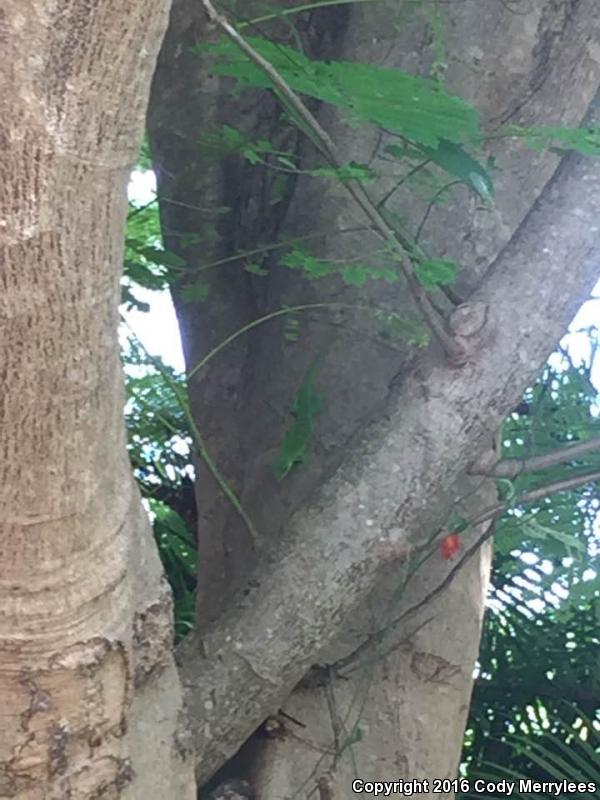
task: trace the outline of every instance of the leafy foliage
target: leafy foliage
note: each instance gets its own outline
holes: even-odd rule
[[[148,504],[159,553],[173,592],[175,612],[174,617],[176,641],[183,638],[192,630],[195,619],[197,559],[196,544],[184,519],[167,503],[150,498]]]
[[[185,261],[174,253],[167,251],[163,248],[157,204],[153,201],[146,205],[137,207],[131,203],[128,218],[127,233],[125,243],[124,276],[122,282],[122,300],[128,310],[132,308],[145,312],[149,310],[148,305],[136,298],[134,286],[155,291],[166,290],[177,272],[185,267]]]
[[[560,797],[588,798],[600,796],[600,770],[599,766],[600,740],[598,733],[598,724],[578,712],[576,708],[570,709],[570,713],[557,717],[549,717],[543,705],[529,708],[528,723],[521,725],[528,733],[512,732],[509,741],[511,766],[509,770],[496,763],[487,764],[479,777],[493,781],[505,779],[515,782],[515,789],[510,796],[531,800],[540,796],[539,791],[535,791],[532,782],[548,782],[560,785],[564,780],[578,785],[575,791],[566,790]],[[480,794],[466,793],[462,797],[480,797]],[[487,794],[492,798],[506,795]],[[556,796],[554,788],[552,794]]]
[[[520,126],[510,126],[504,129],[504,134],[517,138],[521,138],[528,147],[537,150],[549,148],[553,149],[560,155],[570,151],[575,151],[584,155],[595,156],[600,155],[600,127],[575,128],[543,126],[534,128],[527,128]]]
[[[458,265],[456,262],[449,260],[430,259],[421,262],[417,262],[415,269],[415,273],[420,283],[427,289],[435,289],[442,285],[451,284],[455,282],[458,270]]]
[[[599,504],[596,486],[587,484],[576,490],[553,494],[531,507],[514,506],[497,524],[492,586],[481,646],[479,672],[474,692],[464,752],[465,768],[470,777],[522,775],[543,780],[562,778],[578,781],[582,756],[597,762],[598,744],[583,743],[572,731],[583,713],[593,720],[599,712],[600,685],[597,654],[600,641],[597,622],[600,617],[600,549],[598,539]],[[591,363],[574,366],[565,354],[553,359],[502,428],[504,456],[522,458],[555,450],[559,446],[600,436],[600,420],[596,415],[597,393],[590,380]],[[524,473],[514,481],[515,494],[600,467],[600,450],[572,462],[535,473]],[[587,752],[576,756],[573,743]],[[565,745],[572,756],[560,761],[565,754]]]
[[[398,278],[397,272],[388,267],[377,267],[364,264],[332,261],[317,258],[303,249],[293,248],[279,260],[281,265],[295,270],[300,270],[308,279],[312,280],[333,275],[338,273],[346,285],[360,287],[364,285],[368,279],[383,279],[389,283],[397,282]]]
[[[199,143],[201,147],[210,149],[221,154],[239,154],[252,165],[262,164],[273,170],[291,174],[301,174],[317,177],[333,178],[342,182],[355,181],[367,182],[374,180],[377,176],[373,169],[367,165],[358,163],[353,161],[339,168],[327,167],[322,167],[311,169],[301,169],[298,165],[299,158],[298,154],[290,150],[281,150],[268,140],[263,138],[255,140],[248,138],[236,129],[228,125],[223,125],[218,134],[205,135]]]
[[[246,41],[272,65],[294,91],[337,106],[344,110],[351,122],[367,122],[395,132],[428,147],[436,148],[442,139],[456,143],[476,138],[478,133],[478,112],[463,100],[444,91],[436,81],[417,77],[401,71],[352,62],[323,62],[309,59],[298,50],[257,37],[247,36]],[[216,58],[212,68],[215,73],[236,78],[242,85],[261,88],[273,88],[271,81],[234,43],[224,39],[216,43],[197,47],[197,52],[208,52]]]
[[[132,336],[121,351],[125,370],[127,396],[125,419],[128,437],[128,450],[135,477],[149,512],[159,553],[173,591],[175,607],[175,631],[177,639],[183,637],[191,628],[194,617],[196,578],[196,562],[195,533],[197,521],[194,494],[194,472],[191,464],[192,438],[184,411],[161,372]],[[165,365],[161,368],[176,382],[183,386],[182,377]]]
[[[441,138],[436,148],[428,147],[423,145],[401,146],[391,143],[384,148],[386,153],[400,160],[406,158],[427,163],[433,163],[449,175],[468,186],[485,201],[492,202],[495,195],[493,183],[488,171],[474,158],[466,151],[463,145]]]

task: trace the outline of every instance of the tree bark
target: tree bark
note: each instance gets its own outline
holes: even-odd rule
[[[315,499],[292,518],[278,556],[267,559],[247,590],[203,637],[201,651],[193,638],[182,647],[183,671],[195,739],[199,747],[202,775],[210,775],[266,715],[282,704],[288,688],[296,683],[378,582],[387,558],[401,562],[411,544],[419,542],[423,534],[440,528],[452,503],[453,480],[465,471],[538,368],[597,279],[600,168],[574,155],[567,160],[469,302],[487,306],[487,320],[470,362],[461,372],[447,368],[435,352],[423,356],[391,400],[385,416],[365,430],[342,468],[317,492]]]
[[[232,770],[245,771],[261,799],[299,796],[317,788],[346,796],[352,773],[366,779],[454,777],[477,649],[489,554],[485,552],[421,616],[409,614],[395,627],[384,658],[346,680],[328,676],[317,686],[306,682],[287,696],[315,662],[333,663],[381,626],[408,555],[443,524],[457,497],[465,492],[464,472],[494,436],[502,417],[514,405],[597,278],[599,169],[577,157],[567,158],[556,175],[557,155],[491,144],[502,169],[496,177],[497,202],[492,212],[460,194],[438,209],[426,231],[427,244],[438,256],[456,258],[463,265],[457,289],[472,310],[483,312],[481,329],[470,339],[470,363],[452,371],[434,347],[425,355],[381,341],[370,322],[345,313],[303,316],[299,345],[283,339],[281,325],[259,328],[224,352],[190,383],[190,399],[204,441],[269,545],[257,554],[245,527],[199,464],[197,491],[199,512],[199,633],[181,646],[180,657],[201,780],[211,775],[268,714],[284,713],[239,753]],[[273,202],[273,174],[197,145],[207,134],[217,134],[224,123],[240,130],[251,139],[268,138],[314,165],[314,152],[285,124],[268,92],[246,92],[230,97],[231,82],[211,75],[208,62],[192,55],[187,45],[216,38],[195,3],[175,2],[151,95],[149,129],[161,196],[161,218],[168,248],[184,255],[193,276],[201,274],[210,294],[204,303],[186,301],[184,286],[173,286],[188,370],[222,339],[254,318],[281,306],[324,301],[355,302],[354,291],[330,280],[309,284],[278,265],[278,252],[262,260],[266,279],[245,273],[244,259],[231,257],[263,244],[311,234],[310,250],[320,258],[363,259],[377,246],[341,187],[300,176]],[[600,20],[593,2],[533,2],[523,11],[501,2],[465,2],[446,6],[447,85],[480,108],[489,127],[511,120],[525,125],[559,121],[577,126],[598,88],[600,63],[594,46]],[[305,53],[324,60],[337,57],[387,65],[426,75],[435,58],[435,25],[425,5],[382,3],[322,9],[293,19],[295,26],[261,23],[259,33],[289,44],[302,40]],[[286,409],[309,363],[328,343],[317,385],[326,400],[309,465],[278,484],[270,469],[288,421]],[[346,158],[384,168],[377,131],[349,129],[331,108],[312,106]],[[400,617],[442,579],[443,565],[433,558],[413,582],[396,611]],[[415,195],[414,187],[396,194],[390,209],[417,225],[428,200]],[[411,312],[404,288],[368,286],[365,297],[394,309]],[[340,743],[359,717],[364,740],[340,753]],[[375,199],[384,196],[398,176],[388,174],[375,189]],[[197,245],[182,246],[182,234],[196,232],[203,240]],[[364,699],[361,713],[345,719],[351,700]],[[244,3],[243,16],[251,19],[260,4]],[[192,271],[208,262],[230,260],[202,273]],[[443,708],[444,726],[435,725]]]
[[[0,732],[0,797],[29,799],[195,797],[192,769],[178,732],[182,695],[172,656],[171,601],[146,516],[127,459],[123,420],[124,395],[117,337],[117,317],[128,177],[140,144],[150,80],[167,19],[167,0],[47,3],[43,0],[6,0],[1,11],[0,168],[4,184],[0,200],[0,362],[4,389],[0,415],[0,506],[0,702],[4,716]]]

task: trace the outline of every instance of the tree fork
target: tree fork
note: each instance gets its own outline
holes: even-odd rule
[[[486,446],[492,434],[533,376],[597,279],[600,238],[596,222],[600,211],[600,165],[575,154],[566,157],[509,244],[503,249],[470,302],[487,310],[480,343],[461,373],[440,369],[433,354],[425,355],[391,398],[388,413],[364,432],[348,462],[323,486],[312,503],[294,516],[278,553],[261,566],[245,595],[234,598],[223,616],[199,641],[192,637],[181,645],[179,655],[198,760],[198,775],[203,781],[231,755],[262,720],[277,707],[319,657],[320,652],[364,600],[390,556],[400,563],[419,536],[440,526],[450,507],[442,499],[452,482],[472,464],[473,451]],[[433,467],[422,447],[414,450],[414,436],[436,448],[436,459]],[[405,465],[400,486],[394,478],[390,467],[401,461]],[[357,496],[370,498],[365,509],[357,508]],[[325,521],[319,512],[322,507],[329,509]],[[596,97],[591,110],[596,115],[599,103]],[[522,342],[514,334],[515,329],[523,334]],[[386,476],[374,483],[371,475]],[[568,211],[575,206],[579,210],[576,216]],[[370,453],[367,466],[363,453]]]

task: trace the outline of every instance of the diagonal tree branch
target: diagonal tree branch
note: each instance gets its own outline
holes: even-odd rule
[[[275,710],[369,594],[393,552],[398,563],[441,525],[453,503],[452,485],[472,462],[472,453],[485,447],[503,419],[546,358],[597,279],[600,256],[600,164],[573,155],[564,159],[552,181],[493,265],[471,302],[487,310],[482,328],[465,339],[470,358],[461,371],[451,369],[433,352],[426,352],[392,397],[386,414],[366,428],[343,465],[305,508],[294,515],[278,550],[265,559],[243,593],[231,599],[229,608],[200,641],[194,635],[183,643],[178,654],[199,778],[204,781],[228,758],[267,715]]]

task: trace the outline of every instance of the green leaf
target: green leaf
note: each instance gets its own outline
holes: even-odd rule
[[[290,176],[287,175],[277,174],[271,182],[269,204],[271,205],[275,205],[282,201],[287,193],[290,183]]]
[[[313,256],[304,250],[297,249],[293,249],[281,258],[280,265],[293,269],[298,269],[304,272],[305,276],[310,279],[316,279],[324,277],[336,272],[339,266],[328,261],[319,259]]]
[[[125,305],[128,309],[135,309],[143,313],[146,313],[150,311],[150,306],[148,303],[138,300],[127,285],[121,285],[121,303]]]
[[[359,266],[346,266],[341,269],[341,275],[345,283],[351,286],[360,287],[364,285],[369,277],[367,271]]]
[[[256,151],[249,147],[245,147],[243,153],[244,156],[249,163],[253,165],[257,164],[262,163],[263,159],[261,155],[259,155]]]
[[[194,541],[185,523],[179,514],[163,502],[149,498],[148,503],[151,511],[155,516],[153,528],[161,556],[169,562],[172,570],[180,568],[189,576],[195,577],[197,566],[197,556]]]
[[[564,546],[567,556],[573,556],[575,551],[581,555],[585,555],[587,549],[585,543],[573,535],[560,530],[556,527],[551,528],[541,524],[535,518],[522,523],[523,533],[534,538],[548,538]]]
[[[287,157],[282,155],[278,155],[277,160],[285,167],[293,171],[297,171],[297,166],[292,160]]]
[[[155,247],[149,246],[145,246],[137,249],[137,252],[149,261],[155,264],[180,268],[186,266],[187,261],[176,254],[170,251]]]
[[[436,148],[441,140],[456,142],[478,138],[478,112],[465,101],[444,91],[439,83],[394,69],[347,61],[323,62],[310,59],[294,48],[256,37],[246,37],[246,41],[271,64],[294,91],[340,107],[354,120],[364,123],[371,123],[396,132],[427,147]],[[211,68],[215,74],[233,76],[244,86],[273,88],[269,77],[244,54],[235,43],[223,38],[219,42],[196,46],[195,51],[199,53],[207,52],[215,58]]]
[[[363,737],[363,733],[360,727],[355,726],[352,731],[348,734],[347,738],[344,740],[342,749],[345,749],[353,745],[362,741]]]
[[[500,478],[496,480],[498,495],[500,500],[507,503],[516,498],[516,492],[514,484],[511,480],[504,478]]]
[[[471,524],[468,519],[453,510],[450,514],[446,526],[447,530],[454,533],[461,533],[468,529]]]
[[[124,263],[124,279],[139,285],[141,287],[155,291],[160,291],[165,289],[167,285],[167,278],[164,270],[160,270],[156,266],[140,260],[127,258]]]
[[[383,268],[373,267],[366,265],[349,265],[340,268],[340,274],[342,278],[347,285],[359,287],[364,285],[368,279],[382,279],[389,283],[395,283],[398,279],[398,274],[393,270],[389,268]]]
[[[422,146],[419,150],[422,155],[417,156],[424,160],[431,161],[450,175],[469,186],[486,202],[492,202],[495,195],[493,183],[486,169],[475,159],[466,152],[461,144],[441,138],[435,148]],[[410,151],[389,144],[385,151],[396,157],[406,157]],[[412,154],[408,157],[415,158]]]
[[[342,262],[319,259],[304,250],[294,248],[281,259],[280,264],[289,268],[301,270],[310,281],[332,275],[339,274],[344,282],[349,286],[362,287],[368,279],[382,279],[390,283],[398,281],[398,274],[391,268],[372,266],[364,264],[347,264]]]
[[[277,458],[273,466],[275,475],[278,480],[283,480],[294,466],[305,461],[307,456],[307,451],[313,435],[314,418],[321,408],[321,397],[316,393],[314,383],[318,360],[314,359],[309,366],[303,378],[301,385],[293,399],[291,410],[294,418],[292,423],[286,432],[282,441]]]
[[[398,312],[377,310],[374,317],[383,325],[380,334],[383,338],[399,338],[414,346],[421,347],[428,346],[430,339],[428,327],[422,321],[399,315]]]
[[[244,267],[245,271],[255,275],[264,276],[269,274],[267,270],[260,266],[258,263],[249,262]]]
[[[216,141],[221,143],[225,150],[230,152],[241,151],[246,143],[246,139],[240,131],[228,125],[224,125],[221,130],[221,136],[215,136]]]
[[[423,148],[428,158],[449,174],[459,179],[469,186],[486,201],[492,202],[495,195],[493,183],[487,172],[481,164],[467,153],[459,143],[441,139],[436,149]]]
[[[490,177],[485,177],[477,172],[470,172],[468,181],[466,181],[484,201],[491,203],[493,200],[495,195],[495,191],[492,183]]]
[[[451,260],[443,260],[433,259],[415,263],[415,272],[416,276],[423,287],[429,290],[435,289],[442,285],[451,284],[455,282],[458,269],[458,264]]]
[[[553,147],[563,152],[575,151],[585,155],[596,156],[600,155],[600,127],[574,128],[563,126],[544,126],[527,128],[520,126],[508,126],[500,131],[506,135],[522,139],[525,145],[535,150],[540,150]]]

